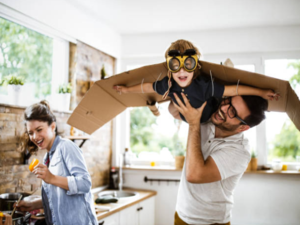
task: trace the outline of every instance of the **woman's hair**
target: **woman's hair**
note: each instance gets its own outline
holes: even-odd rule
[[[53,122],[56,122],[56,118],[52,111],[51,112],[50,107],[47,101],[44,100],[40,102],[32,105],[26,108],[24,113],[24,117],[25,123],[24,122],[25,127],[25,131],[21,139],[21,147],[22,151],[28,150],[30,154],[37,152],[38,148],[30,139],[27,130],[26,126],[26,122],[34,120],[45,122],[50,126]],[[57,128],[56,126],[55,133],[57,135],[58,135]]]

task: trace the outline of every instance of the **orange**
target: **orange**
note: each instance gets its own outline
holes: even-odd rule
[[[150,164],[153,168],[155,166],[155,162],[153,161],[151,161]]]
[[[30,164],[29,166],[29,170],[32,172],[33,171],[35,166],[39,164],[39,160],[35,158],[34,158]]]
[[[287,165],[283,164],[282,166],[282,170],[285,171],[287,170]]]

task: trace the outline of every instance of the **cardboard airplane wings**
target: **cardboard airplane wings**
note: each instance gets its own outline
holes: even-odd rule
[[[153,105],[156,102],[160,103],[167,100],[162,100],[162,96],[156,93],[140,93],[118,94],[112,87],[115,85],[120,85],[131,86],[148,82],[154,83],[158,78],[160,80],[167,75],[167,67],[166,62],[162,63],[146,66],[140,68],[115,75],[106,79],[97,81],[86,94],[82,100],[73,112],[68,121],[69,124],[89,134],[91,134],[123,111],[128,107],[136,107]],[[236,84],[239,79],[241,84],[267,89],[271,89],[280,94],[279,101],[269,101],[268,111],[286,112],[299,131],[300,129],[300,102],[298,97],[287,81],[282,80],[255,73],[245,71],[226,66],[203,61],[200,61],[202,75],[209,76],[211,72],[215,81],[225,85],[232,84]],[[151,111],[155,111],[152,106]]]

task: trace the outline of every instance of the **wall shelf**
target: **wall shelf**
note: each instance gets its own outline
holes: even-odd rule
[[[90,136],[65,136],[63,137],[71,140],[74,142],[77,140],[81,140],[82,141],[79,146],[81,148],[86,141],[87,140],[91,139],[90,138]]]

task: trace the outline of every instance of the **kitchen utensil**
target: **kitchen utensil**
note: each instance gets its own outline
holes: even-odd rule
[[[22,195],[20,195],[20,196],[16,204],[16,205],[13,210],[11,215],[13,218],[13,215],[15,211],[17,206],[22,198]]]
[[[20,225],[27,224],[29,223],[29,219],[31,216],[31,214],[27,212],[26,213],[18,211],[15,211],[14,215],[12,217],[12,225]],[[3,211],[3,213],[10,214],[12,213],[11,209],[10,211]],[[2,221],[3,225],[5,221],[5,218],[3,218]]]
[[[95,205],[95,211],[97,212],[101,212],[110,211],[111,208],[106,206],[103,206]]]
[[[24,198],[28,196],[29,196],[29,194],[24,192],[22,193],[6,193],[0,194],[0,211],[11,211],[13,210],[13,206],[15,202],[19,199],[20,195],[24,196],[22,197]]]

